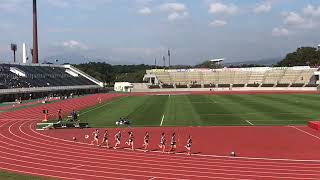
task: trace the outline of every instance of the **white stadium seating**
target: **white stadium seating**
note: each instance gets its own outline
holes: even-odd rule
[[[212,69],[172,69],[168,70],[162,69],[147,70],[148,77],[144,80],[149,81],[150,76],[154,78],[153,84],[157,84],[160,88],[163,85],[171,85],[175,87],[182,87],[186,86],[190,87],[196,85],[203,87],[292,87],[303,87],[307,86],[314,87],[318,86],[319,75],[315,75],[319,68],[312,68],[304,66],[296,67],[265,67],[243,68],[234,68]]]

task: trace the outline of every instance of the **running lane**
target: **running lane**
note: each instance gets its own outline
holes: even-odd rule
[[[35,126],[41,116],[41,108],[50,108],[51,113],[62,107],[65,109],[65,113],[97,104],[99,99],[107,101],[119,95],[95,95],[78,99],[73,99],[39,107],[30,108],[15,112],[0,115],[0,169],[18,173],[62,179],[99,179],[212,179],[320,179],[320,156],[317,152],[320,147],[319,133],[304,127],[199,127],[189,128],[185,127],[177,128],[139,128],[131,129],[135,134],[135,147],[141,147],[144,132],[148,130],[150,134],[150,146],[151,152],[142,152],[140,148],[133,152],[125,147],[123,142],[127,139],[127,133],[129,129],[121,129],[123,136],[121,149],[116,150],[96,147],[88,144],[90,140],[83,138],[87,134],[91,135],[93,129],[52,130],[39,132],[35,130]],[[162,131],[166,132],[168,142],[170,139],[170,135],[174,130],[177,134],[178,148],[176,154],[163,154],[159,152],[157,145],[160,139],[159,135]],[[186,156],[184,147],[186,140],[186,136],[192,133],[194,143],[193,156]],[[226,156],[233,148],[240,156],[235,158]],[[114,144],[113,136],[118,129],[110,129],[111,144]],[[77,137],[77,142],[72,141],[72,137]]]
[[[34,130],[35,121],[1,121],[1,135],[0,149],[2,153],[0,155],[0,169],[21,173],[64,179],[161,179],[319,179],[320,162],[299,161],[263,159],[247,159],[207,156],[209,157],[194,155],[190,157],[181,153],[173,155],[169,154],[163,154],[156,152],[150,152],[146,153],[138,151],[132,152],[126,149],[117,150],[101,148],[89,145],[84,142],[76,142],[47,135]]]

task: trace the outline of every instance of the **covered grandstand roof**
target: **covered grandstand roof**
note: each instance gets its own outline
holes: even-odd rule
[[[36,64],[0,64],[0,92],[7,92],[22,91],[26,92],[33,91],[39,91],[37,90],[45,91],[57,89],[87,89],[103,87],[103,83],[74,67],[69,65],[58,65]]]

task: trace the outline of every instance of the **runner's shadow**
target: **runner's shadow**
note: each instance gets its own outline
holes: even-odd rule
[[[201,154],[201,152],[194,152],[191,154]]]
[[[187,151],[179,151],[181,152],[176,152],[179,153],[187,153]]]

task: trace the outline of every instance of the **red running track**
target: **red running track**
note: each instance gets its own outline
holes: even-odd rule
[[[38,100],[37,100],[29,102],[24,102],[20,104],[16,103],[12,104],[10,104],[0,107],[0,111],[4,111],[11,110],[15,108],[18,108],[30,106],[38,104],[41,104],[42,102],[42,100],[40,99]],[[48,99],[45,101],[49,102],[57,100],[58,99],[51,98],[53,99]]]
[[[17,113],[0,117],[0,169],[19,173],[63,179],[320,179],[320,156],[317,152],[320,148],[320,138],[318,133],[306,127],[230,127],[178,128],[147,128],[151,136],[151,149],[155,149],[160,137],[159,133],[163,131],[170,133],[174,131],[178,134],[178,154],[164,154],[154,151],[145,153],[138,150],[133,152],[126,149],[114,150],[92,146],[83,138],[85,134],[91,134],[93,129],[47,131],[39,132],[35,131],[35,125],[38,120],[32,119],[36,116],[24,110],[24,120],[14,119]],[[63,106],[71,109],[80,106],[92,106],[96,101],[97,95],[47,105],[53,109]],[[186,139],[187,133],[192,133],[194,144],[193,156],[187,156],[181,152]],[[133,129],[136,137],[136,147],[139,148],[146,128]],[[232,158],[227,156],[231,149],[238,153],[240,157]],[[106,101],[116,95],[98,95]],[[113,145],[113,135],[117,129],[112,129],[110,137]],[[72,141],[73,136],[79,137],[77,142]],[[73,102],[83,102],[77,104]],[[31,119],[27,116],[32,115]],[[127,138],[126,134],[123,138]]]
[[[49,110],[49,118],[57,118],[57,112],[60,108],[61,109],[64,116],[69,115],[67,114],[73,111],[71,110],[76,110],[76,111],[90,107],[99,104],[100,100],[103,102],[111,100],[111,99],[119,97],[124,96],[124,94],[98,94],[94,95],[86,96],[78,98],[70,99],[69,99],[61,101],[51,104],[45,104],[29,108],[28,108],[17,110],[13,112],[5,112],[0,114],[0,119],[21,120],[36,119],[40,120],[44,118],[42,112],[42,110],[47,109]]]

